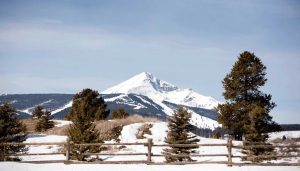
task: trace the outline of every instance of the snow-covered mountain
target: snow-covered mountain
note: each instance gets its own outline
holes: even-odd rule
[[[159,79],[154,76],[148,72],[143,72],[127,80],[102,92],[102,94],[115,94],[119,93],[126,94],[137,94],[146,96],[156,101],[162,102],[164,101],[187,106],[194,107],[198,107],[208,109],[212,109],[217,106],[219,102],[213,98],[199,94],[191,89],[181,89],[165,81]]]
[[[147,72],[143,72],[125,81],[102,92],[101,95],[107,103],[109,109],[112,111],[116,110],[122,107],[130,114],[136,114],[149,117],[157,117],[164,120],[169,116],[173,114],[173,111],[180,107],[186,107],[192,114],[191,123],[196,127],[213,129],[220,125],[215,121],[218,114],[212,110],[219,102],[211,97],[204,96],[190,89],[182,89],[165,81],[159,79]],[[22,118],[30,117],[33,108],[40,105],[49,110],[50,110],[56,119],[63,119],[72,105],[72,94],[20,94],[18,95],[4,95],[0,96],[0,103],[8,101],[17,109],[18,116]]]
[[[169,116],[173,114],[173,111],[179,107],[186,107],[192,114],[191,123],[197,127],[202,128],[208,128],[213,129],[220,125],[215,121],[216,117],[216,113],[212,109],[217,106],[219,102],[211,97],[201,95],[191,89],[182,89],[165,81],[159,79],[154,76],[148,72],[143,72],[125,81],[102,92],[102,94],[119,94],[119,96],[111,98],[105,98],[107,102],[119,100],[119,104],[128,104],[128,100],[121,100],[128,95],[132,94],[145,96],[152,100],[158,106],[162,109],[162,113]],[[138,105],[134,108],[143,108],[143,105],[138,106]]]

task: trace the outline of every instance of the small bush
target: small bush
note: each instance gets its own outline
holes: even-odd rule
[[[214,133],[213,138],[218,139],[222,138],[221,137],[221,133],[218,131]]]
[[[43,132],[54,127],[54,122],[50,119],[53,119],[53,115],[52,117],[51,112],[46,110],[47,111],[44,111],[42,115],[41,114],[40,118],[38,118],[38,121],[36,125],[35,130],[39,132]]]
[[[118,109],[120,110],[114,111],[112,113],[112,119],[123,119],[128,117],[129,116],[129,112],[128,114],[123,108]]]

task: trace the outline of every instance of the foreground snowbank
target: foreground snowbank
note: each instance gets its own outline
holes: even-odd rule
[[[137,123],[124,126],[124,127],[119,138],[124,143],[139,142],[143,143],[147,142],[147,138],[152,138],[155,144],[164,144],[165,136],[166,138],[168,128],[166,122],[150,122],[148,123]],[[29,135],[28,139],[24,142],[30,143],[49,142],[65,142],[67,138],[66,136],[49,135],[40,134],[36,135]],[[127,145],[121,149],[117,146],[111,147],[111,150],[107,153],[147,153],[147,148],[143,145]],[[63,147],[54,145],[39,146],[35,145],[29,147],[29,153],[51,153],[60,152]],[[212,147],[204,146],[197,149],[196,148],[196,152],[200,154],[227,154],[227,148],[224,146],[214,146]],[[62,153],[58,155],[50,155],[30,156],[26,156],[20,157],[25,161],[65,160],[65,157]],[[147,160],[147,155],[133,156],[113,156],[109,155],[100,157],[105,161],[115,161],[138,160]],[[145,134],[143,139],[137,139],[136,135],[140,127],[141,127],[145,124],[150,124],[154,125],[150,129],[152,135]],[[300,131],[290,131],[288,132],[271,133],[271,138],[275,138],[282,137],[284,134],[288,137],[299,137]],[[200,140],[199,144],[225,144],[227,140],[214,139],[198,137]],[[227,157],[213,157],[193,157],[193,159],[200,161],[228,161]],[[271,162],[291,162],[295,163],[300,161],[300,158],[290,158],[288,159],[283,159]],[[168,147],[152,147],[152,154],[162,154],[164,148]],[[164,162],[166,158],[157,156],[152,158],[153,162]],[[241,150],[237,149],[233,149],[233,155],[242,155]],[[233,162],[242,162],[240,158],[233,158]],[[238,141],[233,142],[236,146],[242,143]],[[68,124],[67,122],[61,124]],[[201,167],[204,165],[200,165]]]
[[[30,134],[32,135],[28,135],[28,137],[25,142],[26,143],[40,143],[59,142],[64,142],[67,140],[67,136],[50,135],[40,134]],[[28,146],[28,153],[54,153],[60,151],[60,149],[63,148],[56,145],[46,145],[38,146],[40,145],[36,145],[32,146]],[[61,154],[62,155],[53,155],[33,156],[25,156],[19,157],[24,161],[29,161],[48,160],[64,160],[65,158],[65,156]]]
[[[267,166],[269,167],[261,166],[247,166],[237,167],[239,166],[227,167],[226,165],[216,164],[203,164],[181,165],[157,165],[135,164],[128,164],[126,165],[122,164],[118,165],[118,164],[114,165],[110,164],[76,164],[66,165],[61,163],[49,164],[31,164],[23,163],[5,162],[0,163],[0,170],[6,171],[42,171],[40,170],[47,171],[56,171],[60,170],[67,171],[94,171],[98,170],[109,171],[120,171],[121,168],[124,171],[162,171],[160,170],[167,171],[180,171],[184,170],[193,171],[200,171],[198,170],[205,171],[261,171],[259,170],[268,171],[300,171],[300,166]]]

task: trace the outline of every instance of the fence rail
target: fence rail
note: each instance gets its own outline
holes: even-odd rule
[[[111,156],[144,156],[147,158],[144,160],[114,161],[102,161],[90,162],[88,163],[101,164],[123,164],[136,163],[157,164],[159,165],[168,164],[227,164],[228,166],[239,165],[256,165],[289,166],[300,166],[300,163],[257,163],[233,162],[232,158],[241,158],[246,156],[238,155],[232,155],[232,149],[234,148],[238,149],[261,148],[268,148],[272,147],[283,148],[300,148],[300,145],[251,145],[247,146],[237,145],[233,145],[232,139],[229,138],[227,143],[217,144],[154,144],[151,138],[145,143],[84,143],[80,144],[71,142],[68,139],[67,142],[36,143],[0,143],[0,148],[4,148],[1,155],[5,161],[7,156],[27,156],[50,155],[65,155],[65,159],[64,162],[68,164],[71,163],[77,164],[78,163],[85,163],[80,161],[71,161],[70,156],[73,146],[81,146],[79,147],[88,146],[123,146],[139,145],[147,147],[147,152],[143,153],[83,153],[83,155],[92,156],[90,155]],[[204,147],[202,146],[213,147],[222,147],[222,146],[227,148],[227,153],[213,154],[193,154],[193,153],[189,155],[185,154],[152,154],[152,147]],[[7,146],[16,146],[19,145],[33,146],[40,145],[56,145],[63,146],[66,152],[44,153],[20,153],[8,154],[5,150]],[[189,161],[168,163],[164,162],[154,162],[151,157],[165,157],[163,156],[182,157],[227,157],[227,161]],[[277,158],[300,157],[299,153],[296,155],[272,155],[252,156],[255,158],[267,159],[276,157]],[[44,161],[34,161],[34,163],[41,163],[46,162]],[[45,161],[47,162],[52,162],[54,161]]]

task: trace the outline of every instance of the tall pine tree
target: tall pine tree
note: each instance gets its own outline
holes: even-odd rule
[[[84,113],[95,120],[102,120],[108,117],[110,111],[105,109],[107,106],[104,100],[97,91],[96,91],[89,89],[83,89],[81,92],[74,95],[73,100],[73,104],[71,109],[68,115],[66,115],[66,119],[71,120],[72,120],[72,116],[73,117],[79,113]]]
[[[239,56],[230,73],[226,75],[222,83],[225,90],[223,95],[227,103],[218,105],[218,110],[220,114],[218,118],[218,122],[221,123],[224,128],[230,130],[236,140],[241,140],[244,136],[245,142],[256,143],[260,143],[264,144],[268,137],[266,133],[268,132],[280,130],[280,126],[273,121],[269,113],[276,105],[271,100],[271,95],[261,92],[259,88],[265,85],[267,81],[266,77],[266,68],[258,57],[257,57],[252,53],[245,51]],[[264,153],[264,149],[250,149],[251,153],[258,155]]]
[[[5,103],[0,105],[0,143],[6,143],[15,142],[20,143],[26,140],[26,133],[25,135],[26,128],[15,116],[15,109],[8,104],[9,103]],[[11,146],[0,146],[0,154],[4,154],[4,150],[6,154],[13,154],[21,152],[26,152],[27,150],[26,146],[20,145],[15,145]],[[21,160],[18,158],[14,158],[6,156],[0,155],[0,161],[7,160]]]
[[[191,132],[193,128],[192,126],[189,122],[191,117],[191,113],[187,111],[187,110],[183,108],[180,108],[175,111],[173,115],[168,118],[168,128],[169,128],[167,136],[165,140],[166,143],[171,144],[195,144],[200,141],[194,136],[190,136],[190,130]],[[186,161],[192,161],[191,157],[189,157],[190,153],[191,153],[193,148],[198,148],[196,147],[172,147],[164,149],[165,158],[167,162]],[[176,154],[179,155],[188,155],[186,156],[171,156]]]
[[[106,117],[103,108],[100,107],[104,102],[102,98],[100,99],[98,98],[99,94],[95,91],[88,89],[84,89],[83,91],[75,95],[73,99],[73,103],[72,107],[68,116],[73,123],[70,127],[68,133],[68,138],[75,143],[104,143],[99,137],[99,132],[95,128],[95,116],[97,119]],[[99,146],[72,146],[71,157],[73,159],[82,160],[86,160],[88,156],[83,153],[90,152],[100,152],[101,150]],[[98,105],[100,101],[100,106]],[[92,113],[94,112],[99,114]]]

